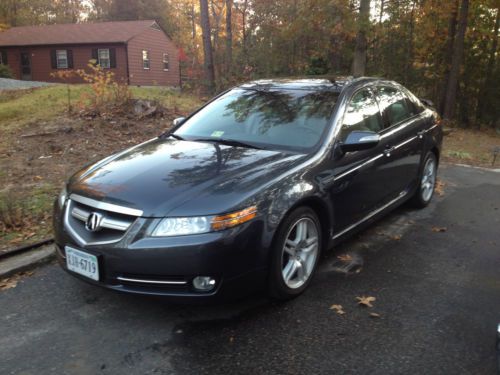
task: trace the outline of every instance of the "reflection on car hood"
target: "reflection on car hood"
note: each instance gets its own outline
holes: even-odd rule
[[[231,209],[257,192],[274,177],[285,171],[306,156],[279,151],[262,150],[220,145],[215,143],[182,141],[178,140],[157,138],[127,150],[88,167],[75,174],[70,181],[69,188],[70,192],[112,203],[142,210],[145,216],[154,217],[164,216],[175,209],[175,214],[189,215],[216,214],[226,209]]]

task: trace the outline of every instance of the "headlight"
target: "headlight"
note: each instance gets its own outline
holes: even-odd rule
[[[59,208],[62,209],[65,203],[67,197],[67,193],[66,186],[64,186],[60,193],[58,197],[58,200]]]
[[[174,218],[168,218],[162,219],[153,231],[152,236],[175,236],[206,233],[214,231],[218,231],[236,226],[244,223],[256,217],[257,211],[256,205],[246,209],[228,214],[213,216],[194,217]]]
[[[172,236],[179,235],[198,234],[205,233],[210,231],[210,221],[209,217],[187,217],[185,218],[168,218],[162,219],[155,229],[152,234],[154,236]]]

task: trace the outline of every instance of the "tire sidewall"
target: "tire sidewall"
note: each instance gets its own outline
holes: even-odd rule
[[[277,231],[272,245],[269,275],[269,293],[272,297],[284,300],[296,297],[304,291],[310,283],[315,273],[320,258],[323,241],[320,223],[317,215],[310,207],[303,206],[293,210],[284,218]],[[288,287],[285,283],[282,276],[282,256],[284,244],[287,236],[292,226],[301,218],[310,218],[316,226],[318,235],[318,251],[313,269],[307,281],[298,288],[294,289]]]

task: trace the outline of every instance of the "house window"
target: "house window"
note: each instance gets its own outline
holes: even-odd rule
[[[68,67],[68,57],[67,50],[57,50],[56,53],[56,65],[57,69],[67,69]]]
[[[143,69],[150,69],[150,58],[149,51],[145,50],[142,51]]]
[[[164,53],[163,56],[163,69],[164,71],[168,71],[169,69],[169,55],[166,53]]]
[[[110,68],[110,54],[109,49],[98,49],[98,61],[99,65],[103,68]]]
[[[3,64],[3,53],[0,53],[0,64]]]

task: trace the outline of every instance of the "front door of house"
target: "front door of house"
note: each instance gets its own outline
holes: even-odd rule
[[[21,52],[20,56],[21,66],[21,79],[24,80],[32,80],[31,63],[30,53],[28,52]]]

